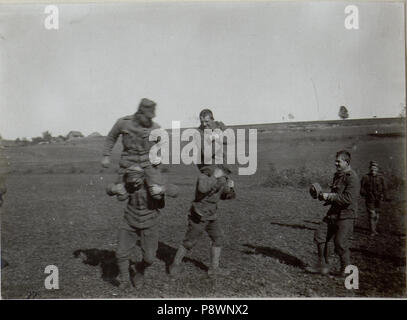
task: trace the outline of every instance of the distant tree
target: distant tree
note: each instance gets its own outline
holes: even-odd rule
[[[42,137],[34,137],[31,139],[33,144],[37,144],[44,141]]]
[[[51,142],[52,138],[52,134],[48,131],[46,131],[42,133],[42,137],[43,141],[47,142]]]
[[[293,114],[289,113],[288,115],[288,119],[291,120],[293,120],[295,118]]]
[[[344,106],[340,106],[340,107],[339,111],[338,116],[343,120],[347,119],[349,116],[349,114],[347,108]]]
[[[62,135],[59,135],[58,138],[64,141],[67,140],[67,137]]]
[[[19,145],[21,142],[20,138],[16,138],[18,139],[15,139],[15,143]]]
[[[22,145],[25,146],[29,144],[29,142],[27,138],[24,137],[20,140],[22,141]]]

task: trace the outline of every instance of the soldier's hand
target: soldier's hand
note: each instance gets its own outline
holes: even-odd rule
[[[110,161],[110,157],[108,156],[104,156],[101,161],[101,165],[102,167],[107,168],[109,167],[111,162]]]
[[[329,197],[329,193],[323,193],[322,192],[321,197],[323,201],[327,201]]]
[[[220,168],[216,168],[214,171],[213,176],[217,179],[226,175],[225,174]]]
[[[234,181],[232,179],[228,179],[227,182],[227,186],[230,188],[234,188]]]

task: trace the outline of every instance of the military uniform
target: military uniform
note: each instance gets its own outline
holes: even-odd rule
[[[110,156],[113,148],[120,134],[122,137],[123,150],[121,154],[119,176],[116,183],[123,183],[123,177],[125,170],[134,165],[139,165],[144,171],[148,186],[156,185],[163,185],[165,182],[161,173],[161,169],[159,164],[156,165],[150,162],[149,154],[151,147],[158,141],[158,137],[154,139],[153,135],[153,141],[149,141],[149,137],[153,130],[161,128],[156,122],[152,122],[152,126],[148,128],[142,126],[137,119],[137,114],[128,116],[123,117],[118,120],[110,131],[106,139],[103,152],[103,156]]]
[[[201,238],[203,233],[207,233],[212,241],[211,256],[211,266],[208,271],[209,274],[214,274],[220,272],[219,263],[223,234],[218,221],[218,202],[221,200],[234,198],[234,193],[233,184],[231,187],[231,180],[228,181],[225,177],[215,178],[213,175],[213,171],[216,166],[208,166],[202,168],[196,184],[196,189],[195,198],[191,206],[188,218],[188,227],[182,244],[179,248],[170,269],[170,273],[175,275],[179,270],[179,266],[187,250],[192,249]]]
[[[195,198],[191,205],[190,212],[188,219],[188,227],[183,244],[185,248],[189,249],[193,248],[203,232],[207,233],[211,239],[214,246],[221,247],[222,232],[217,219],[217,213],[218,203],[221,197],[223,190],[226,185],[226,178],[222,177],[217,179],[215,177],[205,174],[200,174],[196,186]]]
[[[369,218],[370,231],[373,235],[377,234],[376,228],[379,218],[381,203],[386,197],[386,185],[385,180],[382,174],[373,175],[372,173],[368,173],[362,177],[361,184],[360,195],[365,198],[366,208],[368,212]]]
[[[165,198],[158,200],[152,198],[148,191],[146,183],[139,187],[135,187],[131,185],[126,185],[127,190],[129,197],[121,227],[119,230],[119,242],[117,250],[117,256],[121,277],[121,283],[128,284],[130,280],[129,267],[129,258],[132,250],[136,245],[137,239],[140,239],[140,245],[142,253],[142,260],[138,268],[140,273],[143,273],[145,268],[149,266],[154,262],[158,245],[158,226],[160,213],[160,209],[164,208],[165,204]]]
[[[227,129],[223,122],[213,121],[212,126],[205,129],[202,125],[198,127],[199,137],[196,137],[199,141],[201,153],[200,158],[200,163],[196,165],[200,169],[208,165],[215,164],[215,161],[222,161],[226,166],[226,148],[227,144],[224,139],[220,140],[219,137],[215,137],[217,130],[223,131]],[[207,146],[211,145],[211,158],[205,156],[205,145]],[[205,135],[205,130],[212,130],[212,135]],[[216,143],[222,144],[216,147]]]
[[[336,172],[334,176],[331,191],[328,195],[327,204],[331,205],[326,215],[314,235],[314,240],[317,244],[318,248],[318,256],[322,264],[329,264],[327,250],[329,241],[332,239],[334,240],[335,253],[339,255],[341,263],[341,271],[344,271],[345,267],[350,264],[350,238],[353,232],[354,222],[357,216],[358,200],[360,186],[357,174],[349,167],[347,171]]]

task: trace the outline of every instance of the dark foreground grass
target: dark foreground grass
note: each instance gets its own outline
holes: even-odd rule
[[[404,198],[385,205],[384,212],[379,229],[381,235],[373,240],[368,237],[366,216],[361,209],[352,246],[352,256],[360,271],[360,289],[353,291],[346,290],[342,281],[324,276],[309,274],[303,269],[314,262],[315,250],[312,242],[313,232],[326,210],[316,201],[312,201],[304,189],[295,190],[241,187],[238,200],[222,203],[220,209],[225,238],[222,260],[222,264],[232,271],[229,277],[210,279],[206,274],[209,263],[210,241],[206,236],[184,259],[182,276],[176,279],[170,278],[167,271],[177,248],[181,242],[186,228],[186,214],[192,194],[193,179],[181,186],[181,197],[169,200],[161,218],[160,243],[156,262],[145,275],[145,284],[141,290],[124,292],[117,288],[115,278],[118,272],[115,256],[117,241],[117,228],[122,217],[123,204],[103,194],[106,180],[112,180],[114,176],[67,174],[63,175],[27,175],[22,181],[17,175],[9,177],[9,192],[2,216],[2,253],[11,265],[2,270],[2,298],[107,298],[130,297],[227,297],[380,296],[395,297],[404,295],[405,265],[403,210]],[[45,267],[51,264],[59,266],[60,290],[48,290],[44,289]],[[141,259],[138,247],[132,257],[133,262]],[[26,190],[23,198],[16,190]]]

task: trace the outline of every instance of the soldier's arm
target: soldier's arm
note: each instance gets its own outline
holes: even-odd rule
[[[346,186],[343,192],[341,193],[333,193],[329,194],[328,199],[331,202],[336,203],[341,206],[346,205],[348,205],[354,203],[358,201],[359,189],[359,182],[356,176],[352,174],[348,176],[347,177],[346,182]]]
[[[363,176],[361,182],[360,194],[362,197],[366,197],[367,196],[366,183],[366,176]]]
[[[117,140],[121,133],[122,126],[122,122],[120,118],[114,125],[108,134],[106,138],[103,150],[103,156],[110,156],[113,148]]]
[[[386,200],[387,198],[387,187],[386,182],[384,177],[382,175],[381,180],[383,193],[382,196],[383,200]]]

